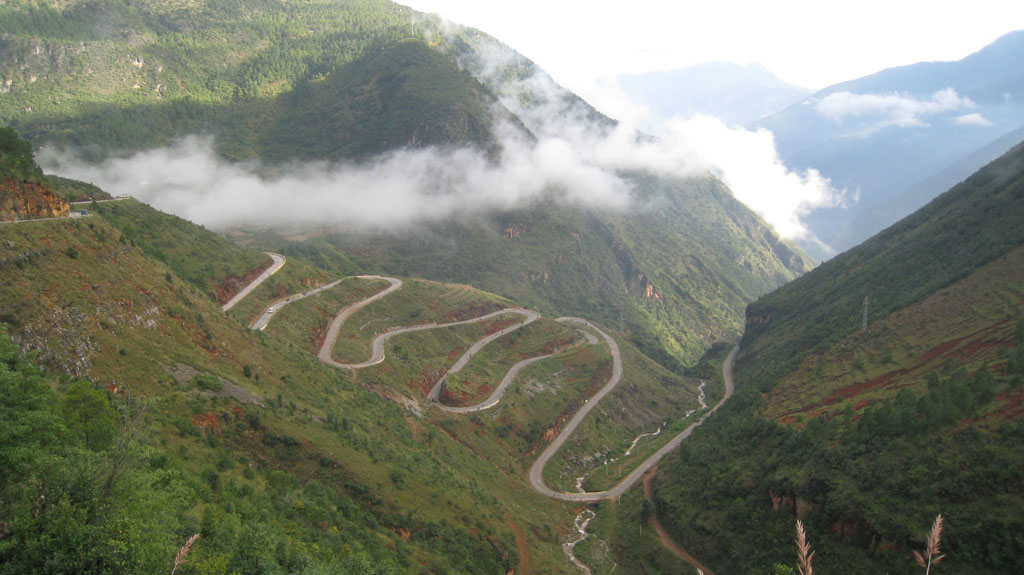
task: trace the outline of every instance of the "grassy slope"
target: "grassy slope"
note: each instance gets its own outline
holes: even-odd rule
[[[4,281],[0,285],[0,315],[21,347],[55,371],[89,376],[95,383],[129,388],[134,396],[158,399],[153,446],[192,478],[208,472],[211,461],[227,462],[217,472],[221,480],[251,487],[256,497],[279,497],[278,489],[299,489],[290,497],[302,497],[302,486],[313,480],[360,510],[336,538],[316,535],[314,516],[298,508],[268,522],[306,544],[316,541],[325,552],[343,539],[371,554],[399,548],[398,563],[449,572],[456,557],[516,566],[510,519],[523,529],[534,568],[547,572],[567,571],[556,531],[571,522],[571,508],[535,495],[525,482],[527,464],[543,442],[542,433],[560,413],[569,413],[586,388],[601,384],[610,359],[600,348],[584,347],[558,359],[533,366],[512,389],[502,407],[476,416],[450,416],[428,409],[423,421],[405,407],[423,400],[415,384],[425,371],[444,369],[461,349],[490,329],[485,324],[403,337],[390,344],[386,363],[353,375],[321,365],[314,356],[325,326],[336,310],[381,288],[382,282],[347,279],[338,288],[284,307],[264,333],[250,333],[243,327],[255,310],[278,293],[334,278],[296,260],[251,296],[258,305],[224,314],[205,292],[153,255],[158,251],[190,273],[247,266],[245,257],[266,258],[256,251],[221,249],[219,236],[131,201],[112,203],[89,218],[17,224],[0,229]],[[359,313],[350,326],[358,337],[362,325],[462,319],[512,302],[467,287],[406,279],[406,288]],[[675,417],[692,406],[692,392],[673,384],[683,400],[652,407],[671,375],[626,344],[628,381],[618,408],[612,400],[607,408],[616,412],[642,402],[637,418],[618,417],[586,446],[627,443],[650,420]],[[578,338],[571,329],[544,318],[521,333],[497,341],[467,367],[466,377],[490,386],[498,374],[488,361],[508,364],[553,343]],[[228,496],[207,495],[178,510],[179,521],[200,520],[209,506],[235,505]],[[206,373],[225,381],[224,389],[212,393],[196,387],[191,374]],[[453,538],[432,535],[443,520],[454,531]],[[220,433],[203,433],[195,422],[212,421]],[[366,520],[371,530],[357,537],[349,530]],[[236,462],[246,460],[257,473],[253,476]],[[263,514],[269,503],[256,501],[254,511]],[[229,521],[245,521],[245,515],[229,513]],[[200,552],[199,561],[214,561],[217,557]],[[411,540],[400,539],[401,529],[411,530]],[[175,245],[202,247],[175,251]],[[226,542],[210,543],[209,552]]]
[[[188,221],[159,212],[146,205],[133,200],[97,203],[94,210],[118,230],[128,244],[136,244],[148,255],[166,264],[179,276],[223,303],[247,283],[242,277],[271,262],[267,256],[250,249],[245,249],[218,235],[211,233],[197,233],[196,226]]]
[[[408,435],[402,408],[361,387],[346,386],[340,373],[316,363],[312,354],[295,354],[309,342],[255,337],[239,324],[225,318],[216,305],[163,264],[119,240],[121,234],[100,216],[86,220],[42,222],[3,227],[4,267],[0,313],[24,351],[34,351],[50,369],[89,375],[96,383],[126,386],[140,397],[160,398],[157,421],[172,461],[197,475],[211,462],[223,457],[256,461],[260,476],[242,481],[260,493],[273,469],[285,469],[302,484],[314,478],[364,509],[394,531],[365,524],[380,535],[354,537],[347,542],[358,548],[382,549],[399,541],[396,523],[410,505],[388,473],[423,466],[436,459]],[[494,539],[495,552],[479,549],[468,555],[427,534],[428,523],[442,519],[453,522],[452,527],[468,545],[493,545],[462,530],[468,527],[490,533],[508,529],[503,517],[475,519],[462,502],[449,501],[441,512],[434,506],[400,522],[417,534],[404,561],[419,557],[443,572],[450,571],[450,557],[478,557],[499,562],[512,543],[503,536]],[[264,398],[265,410],[222,394],[206,395],[167,371],[177,365],[218,376]],[[194,435],[193,416],[216,413],[224,427],[215,446],[201,433]],[[446,463],[457,486],[477,479],[470,466],[452,464],[467,455],[456,447]],[[315,542],[312,517],[289,512],[278,526],[293,525],[300,528],[298,539]],[[228,426],[235,406],[262,421],[260,428]],[[185,516],[203,513],[201,501],[198,507],[176,511]],[[241,467],[223,476],[238,481]],[[250,366],[253,378],[244,377],[244,366]],[[474,487],[476,497],[485,497],[485,492]]]
[[[247,325],[253,321],[271,304],[289,295],[307,292],[337,280],[337,276],[328,273],[299,259],[290,258],[278,272],[268,278],[244,299],[238,303],[228,312],[229,316]]]
[[[819,567],[834,573],[859,573],[882,568],[893,574],[915,571],[909,549],[919,549],[924,532],[937,512],[945,516],[943,573],[1014,573],[1020,571],[1020,543],[1008,534],[1020,531],[1023,468],[1019,453],[1024,337],[1017,326],[1024,310],[1023,246],[1024,147],[1019,147],[897,225],[750,306],[737,380],[742,389],[723,412],[664,465],[658,479],[657,498],[662,519],[683,546],[717,570],[744,571],[768,569],[773,562],[790,563],[793,513],[799,513],[809,525]],[[871,328],[862,334],[860,304],[865,294],[872,296]]]
[[[1024,173],[1024,146],[1017,146],[1005,155],[923,208],[859,246],[821,265],[814,274],[809,274],[762,298],[748,308],[748,316],[756,320],[745,331],[740,364],[750,363],[749,373],[767,388],[797,367],[806,355],[831,345],[861,327],[863,298],[870,298],[870,320],[884,317],[924,298],[1004,254],[1010,249],[1024,242]],[[771,318],[767,323],[756,323],[764,318]]]

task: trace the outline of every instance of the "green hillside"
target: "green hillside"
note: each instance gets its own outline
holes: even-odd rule
[[[76,145],[87,154],[125,153],[168,144],[188,134],[214,135],[218,153],[232,159],[260,158],[271,173],[293,160],[358,160],[401,147],[470,145],[495,155],[500,145],[493,132],[495,120],[520,128],[528,139],[529,118],[516,117],[501,104],[516,101],[519,112],[546,108],[552,95],[518,84],[543,71],[485,35],[465,28],[443,36],[435,20],[385,1],[285,3],[227,0],[179,5],[156,1],[127,4],[113,0],[92,0],[42,8],[31,2],[9,3],[0,9],[0,73],[9,90],[0,101],[0,119],[16,127],[36,145]],[[367,270],[473,284],[534,307],[592,317],[625,330],[644,352],[674,370],[694,361],[715,341],[739,336],[744,305],[809,268],[807,258],[790,248],[716,180],[705,178],[683,181],[621,173],[637,190],[634,210],[617,214],[548,202],[494,215],[483,222],[446,222],[422,234],[380,237],[339,234],[296,243],[263,237],[251,245],[288,255],[313,257],[319,267],[341,274]],[[604,129],[614,124],[570,92],[557,88],[553,97],[570,116]],[[189,275],[170,252],[164,255],[191,282],[226,281],[233,273]],[[499,51],[502,62],[490,75],[484,53]],[[505,230],[525,230],[527,235],[503,242]],[[215,291],[220,282],[200,287]]]
[[[737,371],[738,395],[696,436],[665,462],[655,481],[657,514],[679,543],[717,572],[770,572],[775,564],[793,565],[793,519],[803,518],[815,550],[815,569],[830,573],[919,573],[910,551],[923,549],[924,534],[939,512],[945,519],[941,573],[1016,573],[1021,571],[1024,463],[1020,455],[1024,393],[1024,190],[1024,144],[887,231],[751,304]],[[869,297],[868,330],[863,332],[863,297]]]
[[[12,446],[0,489],[7,510],[0,546],[0,572],[160,572],[189,535],[202,534],[181,573],[316,573],[505,573],[529,564],[534,572],[568,573],[559,532],[572,522],[575,508],[535,494],[526,481],[527,469],[559,418],[576,410],[606,379],[610,360],[604,348],[587,345],[577,331],[545,318],[489,345],[453,382],[449,394],[467,401],[493,388],[508,366],[526,356],[561,350],[559,356],[530,367],[496,410],[453,416],[428,407],[424,383],[446,368],[468,343],[502,325],[501,321],[402,337],[387,347],[388,362],[355,373],[329,368],[315,359],[327,324],[339,308],[380,290],[382,281],[347,278],[334,288],[283,307],[263,333],[244,329],[257,312],[278,299],[340,278],[295,258],[228,314],[221,312],[214,287],[263,265],[266,255],[228,243],[223,237],[130,200],[93,204],[88,217],[8,224],[0,227],[0,318],[3,324],[4,445]],[[668,372],[621,338],[628,384],[604,401],[611,418],[595,413],[556,463],[552,483],[563,487],[562,477],[593,471],[592,452],[616,453],[666,421],[677,422],[695,405],[695,381]],[[338,358],[368,353],[368,334],[398,325],[463,318],[517,303],[470,287],[406,278],[404,290],[360,312],[334,351]],[[597,487],[614,480],[667,439],[667,434],[640,443],[638,454],[592,477]],[[94,411],[85,419],[76,416],[80,404]],[[45,494],[46,505],[26,504]]]
[[[1024,146],[1017,146],[1005,155],[920,210],[857,247],[821,265],[816,274],[809,274],[761,299],[748,308],[748,327],[744,335],[740,365],[750,361],[750,370],[767,389],[783,374],[793,371],[805,355],[827,347],[861,327],[863,322],[863,300],[868,297],[869,323],[906,307],[963,278],[1024,242],[1024,168]]]
[[[550,201],[391,235],[361,235],[343,231],[239,229],[215,234],[130,200],[97,204],[87,219],[21,224],[0,231],[7,270],[0,283],[0,313],[21,353],[35,353],[60,402],[66,393],[60,378],[88,378],[95,389],[126,386],[157,405],[144,446],[157,451],[197,489],[184,495],[169,528],[181,541],[206,520],[210,535],[197,552],[195,572],[242,571],[243,544],[274,550],[259,556],[267,572],[330,570],[335,556],[374,560],[382,572],[571,572],[560,545],[578,510],[536,495],[525,480],[529,464],[561,423],[593,393],[610,369],[609,354],[551,318],[570,314],[590,319],[615,336],[624,353],[627,384],[610,396],[547,470],[550,483],[567,490],[583,474],[589,488],[604,488],[669,437],[642,441],[631,459],[622,454],[635,440],[660,428],[673,432],[696,403],[697,380],[681,375],[715,342],[740,336],[746,304],[811,267],[714,177],[679,180],[623,173],[635,196],[631,209],[615,212]],[[0,10],[0,116],[37,146],[75,145],[92,159],[165,145],[189,134],[213,135],[218,154],[232,160],[259,159],[269,174],[295,160],[357,161],[401,147],[467,145],[495,155],[494,117],[528,133],[529,124],[500,105],[514,99],[524,109],[542,109],[546,103],[510,82],[540,71],[520,58],[485,81],[476,79],[480,35],[465,29],[441,41],[435,21],[385,1],[250,2],[239,0],[161,1],[73,0],[44,7],[34,2],[7,2]],[[501,323],[410,335],[388,345],[389,361],[352,373],[329,368],[315,359],[329,320],[340,307],[367,296],[381,284],[345,276],[373,272],[403,277],[409,291],[359,313],[359,333],[347,333],[334,352],[355,354],[374,329],[501,304],[538,309],[545,318],[494,344],[448,390],[457,402],[485,396],[505,366],[535,350],[565,350],[523,372],[529,385],[512,390],[503,408],[462,418],[425,406],[424,387],[471,341]],[[269,263],[263,249],[289,256],[287,267],[226,315],[219,305]],[[337,288],[288,305],[262,333],[244,329],[264,308],[282,297],[344,278]],[[555,96],[601,130],[613,124],[566,90]],[[595,473],[600,459],[618,460]]]
[[[5,508],[20,510],[9,521],[0,552],[11,572],[159,572],[189,534],[204,534],[185,573],[254,572],[325,569],[331,572],[504,572],[515,565],[515,546],[503,516],[472,518],[468,508],[443,496],[453,485],[477,498],[492,496],[475,486],[480,465],[443,463],[468,456],[456,443],[436,437],[433,449],[455,450],[452,456],[434,455],[409,435],[404,408],[370,388],[347,385],[342,375],[317,363],[310,340],[258,336],[221,314],[218,304],[162,262],[135,246],[101,214],[89,218],[12,224],[1,228],[0,314],[16,347],[46,368],[41,389],[27,400],[34,410],[17,416],[36,419],[67,402],[72,389],[84,388],[111,416],[110,438],[101,445],[69,436],[59,448],[47,439],[55,430],[14,431],[16,439],[4,445],[40,446],[24,469],[4,477]],[[406,503],[388,475],[412,468],[436,475],[425,462],[437,460],[451,481],[430,489],[441,506]],[[32,507],[7,507],[34,498],[35,490],[47,494],[46,520],[56,526],[62,513],[81,518],[81,528],[54,539],[45,523],[31,522]],[[130,465],[109,494],[89,469],[106,469],[123,456]],[[139,411],[136,431],[126,430],[118,413]],[[62,476],[74,481],[85,492],[56,490]],[[90,549],[89,567],[68,553],[77,548]],[[341,290],[353,300],[368,292],[354,284]],[[56,430],[84,425],[65,419]],[[193,227],[192,241],[211,234]],[[92,462],[74,475],[77,460]],[[23,362],[8,353],[7,361]]]
[[[307,258],[321,266],[344,274],[362,270],[466,283],[510,298],[526,306],[548,312],[584,316],[625,331],[647,354],[673,369],[695,362],[714,341],[738,337],[742,329],[744,306],[755,298],[803,272],[809,265],[805,257],[787,246],[716,179],[669,181],[635,176],[638,193],[634,208],[622,212],[586,209],[547,202],[468,223],[451,222],[399,235],[383,235],[261,231],[242,235],[242,240],[266,250]]]
[[[0,121],[10,123],[35,144],[77,145],[98,154],[162,146],[189,134],[218,135],[219,152],[228,157],[269,159],[361,157],[404,145],[418,146],[475,143],[484,149],[491,144],[489,97],[469,74],[459,71],[453,59],[427,47],[426,38],[435,36],[436,22],[386,0],[326,1],[296,3],[206,0],[184,4],[162,1],[81,0],[43,6],[35,2],[6,2],[0,12]]]

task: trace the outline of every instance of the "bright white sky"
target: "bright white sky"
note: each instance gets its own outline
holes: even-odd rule
[[[930,60],[959,60],[1013,29],[1024,29],[1024,2],[1009,0],[846,0],[713,0],[707,1],[637,0],[598,2],[591,0],[517,0],[511,3],[475,0],[398,0],[420,11],[438,13],[450,20],[485,31],[530,58],[566,86],[589,100],[602,82],[620,74],[672,69],[703,62],[761,63],[785,82],[814,89],[873,73],[884,68]]]

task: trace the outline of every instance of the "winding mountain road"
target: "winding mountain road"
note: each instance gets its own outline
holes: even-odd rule
[[[270,267],[248,285],[240,291],[226,303],[222,307],[222,311],[228,311],[243,299],[264,281],[282,268],[286,261],[286,259],[283,255],[267,252],[273,261]]]
[[[438,329],[481,322],[507,314],[523,315],[524,320],[481,338],[472,344],[429,392],[428,397],[436,408],[452,413],[466,413],[484,410],[496,406],[520,371],[529,365],[565,352],[557,352],[523,360],[513,365],[490,396],[477,405],[460,407],[447,406],[440,403],[439,398],[447,376],[458,372],[487,344],[539,319],[540,313],[520,308],[503,309],[470,319],[439,324],[433,323],[392,329],[376,336],[371,343],[371,357],[365,361],[354,363],[339,362],[331,356],[344,323],[359,310],[401,288],[403,282],[396,278],[373,275],[365,275],[358,278],[384,280],[390,283],[389,287],[367,298],[342,308],[331,323],[324,341],[318,353],[318,358],[326,364],[339,368],[357,370],[381,363],[385,359],[384,344],[393,337],[408,333],[432,329]],[[541,494],[564,501],[591,502],[617,498],[634,485],[667,454],[673,450],[726,401],[733,395],[732,365],[739,348],[734,347],[723,365],[723,377],[725,384],[725,394],[717,404],[646,459],[614,486],[604,491],[582,493],[556,491],[548,487],[543,477],[545,467],[587,416],[622,380],[623,366],[620,350],[616,340],[586,319],[563,317],[555,320],[562,323],[572,323],[584,334],[590,344],[599,344],[602,338],[611,353],[613,362],[612,373],[607,383],[574,414],[554,439],[541,453],[530,468],[528,478],[532,487]],[[339,280],[331,284],[280,300],[274,304],[251,325],[252,329],[263,329],[273,316],[271,310],[338,285]]]
[[[261,331],[266,327],[275,312],[286,305],[335,287],[342,282],[346,278],[343,278],[306,292],[291,295],[280,299],[272,303],[263,311],[259,317],[250,324],[249,328]]]

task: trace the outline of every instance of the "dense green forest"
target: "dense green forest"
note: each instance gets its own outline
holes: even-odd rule
[[[30,144],[19,136],[17,132],[9,126],[0,126],[0,179],[11,179],[25,181],[40,181],[43,176],[42,171],[35,162],[33,153]]]
[[[37,145],[75,145],[95,156],[165,145],[188,134],[216,135],[219,153],[231,158],[328,159],[363,157],[403,145],[490,144],[491,97],[450,58],[426,46],[439,33],[437,20],[384,0],[332,1],[292,3],[219,0],[182,5],[159,1],[82,0],[46,7],[33,2],[7,2],[0,11],[0,117]]]
[[[1024,474],[1018,450],[1024,431],[1019,422],[958,429],[960,421],[982,413],[997,389],[1007,388],[986,370],[970,375],[960,368],[936,376],[922,395],[906,390],[891,401],[831,419],[812,419],[802,430],[759,417],[761,402],[752,387],[739,392],[694,442],[684,442],[677,454],[666,460],[658,477],[657,502],[659,517],[686,549],[719,572],[765,573],[775,564],[792,565],[793,517],[799,512],[811,532],[819,568],[823,572],[852,575],[872,572],[917,573],[910,550],[923,548],[923,537],[932,518],[940,512],[946,519],[942,573],[1018,573],[1021,567],[1021,490]]]

